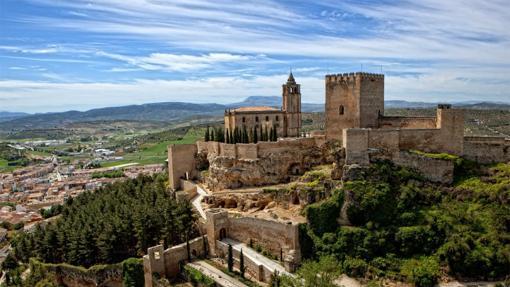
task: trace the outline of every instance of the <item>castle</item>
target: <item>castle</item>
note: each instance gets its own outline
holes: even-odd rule
[[[289,182],[315,167],[326,164],[331,167],[331,178],[335,180],[349,180],[357,169],[362,169],[379,160],[389,160],[397,165],[411,168],[419,172],[429,181],[447,184],[453,181],[454,162],[450,157],[430,156],[430,153],[446,153],[482,163],[489,163],[510,161],[510,140],[502,137],[464,137],[464,111],[445,104],[438,105],[435,117],[389,117],[384,115],[384,74],[358,73],[325,75],[325,108],[326,122],[325,131],[316,131],[305,137],[299,137],[301,125],[301,99],[300,88],[291,73],[287,82],[283,87],[283,105],[281,110],[265,107],[242,108],[225,112],[225,129],[231,131],[235,129],[259,130],[276,126],[279,136],[277,141],[262,141],[251,143],[228,143],[209,141],[199,141],[194,144],[168,146],[169,182],[171,189],[192,200],[202,217],[201,226],[204,236],[165,250],[162,245],[150,248],[144,260],[146,286],[152,286],[152,274],[157,273],[163,276],[174,276],[178,273],[180,261],[196,258],[202,253],[225,258],[229,247],[226,242],[238,242],[247,250],[247,245],[254,242],[274,257],[279,257],[281,264],[263,263],[258,255],[252,257],[245,255],[247,270],[260,281],[269,282],[275,266],[281,268],[278,272],[292,272],[300,263],[299,224],[291,219],[270,219],[254,217],[249,213],[230,213],[227,208],[214,208],[204,211],[201,206],[202,199],[213,201],[216,195],[231,193],[241,187],[259,187]],[[317,193],[305,193],[301,199],[294,192],[287,197],[275,198],[285,205],[293,205],[309,201],[308,196],[316,197]],[[246,202],[253,204],[253,198],[257,196],[252,192],[240,192],[238,196],[247,196]],[[239,267],[240,249],[233,252],[235,264]],[[261,199],[262,209],[266,207]]]
[[[268,133],[271,129],[275,129],[277,135],[284,137],[294,137],[299,136],[301,127],[301,100],[300,85],[296,83],[292,72],[290,72],[287,82],[282,85],[282,98],[283,102],[280,110],[273,107],[264,106],[258,107],[243,107],[225,111],[224,119],[225,131],[226,135],[233,134],[236,130],[245,131],[251,134],[256,133],[259,135],[263,133]]]

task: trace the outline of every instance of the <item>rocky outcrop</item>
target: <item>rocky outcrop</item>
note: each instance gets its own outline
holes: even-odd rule
[[[280,152],[269,153],[256,159],[242,159],[230,157],[213,155],[208,157],[210,164],[208,174],[205,179],[205,182],[211,190],[218,190],[254,186],[262,186],[288,182],[294,176],[300,175],[314,166],[322,164],[326,162],[324,149],[314,146],[300,149],[292,149]]]

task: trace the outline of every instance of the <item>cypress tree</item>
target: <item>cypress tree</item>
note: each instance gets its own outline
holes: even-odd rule
[[[216,141],[216,137],[215,139],[216,136],[214,132],[214,129],[211,129],[210,140],[212,141]]]
[[[230,129],[229,133],[230,141],[231,145],[232,144],[236,143],[234,141],[233,133]]]
[[[211,141],[210,140],[209,126],[207,126],[207,128],[205,132],[205,136],[204,138],[205,142]]]
[[[257,143],[258,141],[258,132],[256,126],[254,129],[253,139],[253,143]]]
[[[247,131],[246,126],[243,126],[242,137],[242,143],[248,143],[248,135]]]
[[[226,139],[225,139],[227,144],[228,144],[232,143],[230,142],[229,129],[226,129]]]
[[[245,268],[244,263],[244,258],[243,251],[241,248],[240,253],[240,274],[243,279],[244,277]]]
[[[233,253],[232,246],[230,243],[228,246],[228,256],[227,260],[228,266],[228,270],[229,272],[233,272]]]

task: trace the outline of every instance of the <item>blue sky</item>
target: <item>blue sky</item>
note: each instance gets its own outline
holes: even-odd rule
[[[410,1],[362,1],[318,0],[314,1],[164,0],[0,0],[0,110],[35,112],[44,112],[169,101],[230,103],[254,95],[271,96],[280,95],[281,87],[291,66],[298,82],[302,84],[303,101],[324,103],[324,74],[362,71],[385,72],[386,99],[434,102],[452,102],[465,100],[510,101],[510,11],[507,0],[482,1],[432,0]]]

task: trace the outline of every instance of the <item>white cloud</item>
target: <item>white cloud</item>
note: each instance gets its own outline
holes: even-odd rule
[[[254,57],[242,55],[237,55],[226,53],[212,53],[195,56],[197,55],[170,54],[168,53],[153,53],[148,56],[128,56],[103,52],[102,51],[95,54],[117,60],[122,61],[145,70],[155,70],[178,71],[187,71],[207,68],[214,64],[239,62],[254,59]]]
[[[227,103],[236,102],[249,96],[278,96],[281,92],[281,84],[287,80],[287,74],[265,76],[256,76],[247,78],[233,77],[218,77],[178,80],[156,80],[140,79],[127,83],[59,83],[20,81],[0,81],[0,105],[9,104],[10,110],[32,112],[60,111],[72,109],[83,110],[98,107],[173,101],[204,103]],[[457,71],[446,70],[442,73],[415,77],[386,76],[386,99],[401,99],[430,102],[460,100],[509,101],[506,91],[510,90],[510,85],[502,75],[491,80],[503,80],[502,84],[489,81],[491,76],[478,78],[478,81],[467,81],[456,76]],[[295,73],[296,79],[302,86],[303,102],[324,103],[324,77],[317,77],[305,76]],[[445,98],[444,94],[456,96],[449,100]],[[493,93],[489,94],[485,92],[489,88],[494,89]]]

